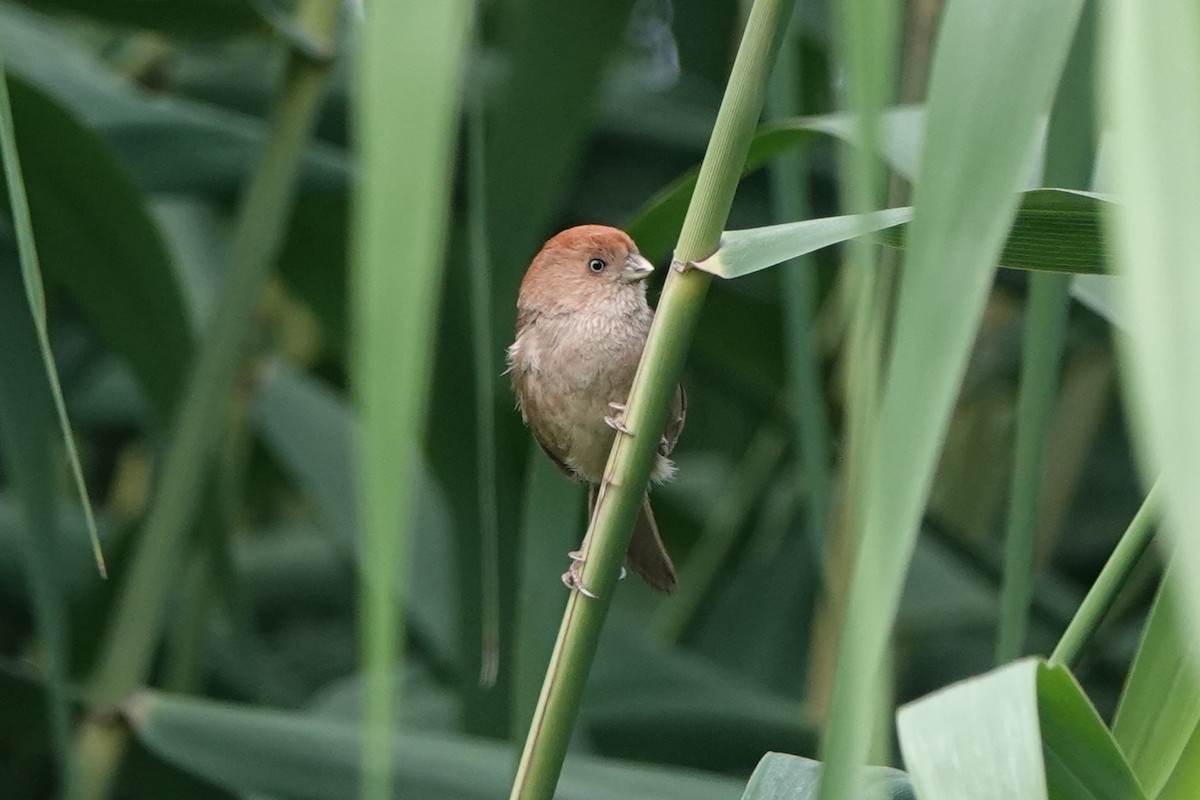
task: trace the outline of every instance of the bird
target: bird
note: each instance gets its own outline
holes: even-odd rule
[[[624,406],[655,314],[646,301],[646,279],[654,269],[625,231],[602,225],[581,225],[561,231],[546,242],[529,266],[519,287],[514,341],[507,350],[508,371],[522,418],[543,451],[566,476],[589,484],[588,509],[590,518],[602,483],[608,456],[618,432],[630,434],[623,421]],[[655,590],[670,593],[677,587],[677,572],[658,532],[647,493],[643,499],[625,557],[625,566]],[[657,484],[673,479],[676,469],[670,457],[685,423],[687,399],[681,384],[674,393],[672,408],[658,448],[650,479]],[[564,585],[593,597],[581,582],[581,551],[570,552],[571,567],[562,577]]]

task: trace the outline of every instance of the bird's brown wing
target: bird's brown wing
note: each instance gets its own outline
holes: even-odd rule
[[[539,446],[546,455],[558,468],[562,472],[568,477],[574,480],[578,480],[579,476],[565,463],[565,461],[555,454],[547,444],[536,433],[531,426],[530,430],[533,434],[535,440]]]
[[[681,383],[677,388],[672,409],[672,413],[663,434],[663,440],[658,451],[664,456],[669,456],[675,447],[684,427],[687,407],[687,395]]]

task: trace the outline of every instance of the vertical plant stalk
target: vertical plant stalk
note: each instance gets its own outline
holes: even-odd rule
[[[1023,336],[1023,355],[1017,405],[1017,437],[1012,469],[1012,483],[1005,536],[1004,567],[1000,601],[1000,619],[995,652],[996,664],[1002,664],[1017,658],[1023,651],[1036,566],[1035,539],[1045,442],[1051,421],[1065,336],[1069,304],[1070,275],[1039,273],[1031,275]]]
[[[22,275],[28,304],[35,324],[41,357],[50,387],[57,419],[73,481],[80,500],[95,561],[101,577],[107,579],[107,571],[90,498],[84,478],[49,340],[47,317],[41,272],[20,163],[3,59],[0,53],[0,153],[2,157],[8,194],[15,230]]]
[[[364,566],[360,594],[359,636],[364,672],[362,797],[372,800],[391,798],[393,789],[392,742],[396,708],[395,673],[402,659],[403,619],[397,598],[403,596],[402,580],[409,573],[408,550],[416,514],[416,492],[430,389],[436,315],[439,304],[462,81],[467,62],[474,3],[469,0],[442,0],[432,3],[375,3],[362,30],[355,113],[360,171],[355,200],[354,229],[355,254],[352,293],[355,342],[352,358],[353,391],[361,426],[359,461]]]
[[[188,527],[224,429],[229,395],[247,342],[254,329],[256,305],[283,240],[300,165],[322,100],[329,63],[293,54],[286,82],[259,165],[244,196],[233,243],[230,279],[224,288],[210,332],[191,373],[138,548],[113,611],[113,619],[90,695],[94,704],[108,707],[118,702],[145,680],[162,621],[158,612],[179,575]],[[331,47],[339,14],[337,5],[326,0],[308,0],[298,12],[298,21]]]
[[[1159,485],[1157,482],[1152,488],[1086,595],[1078,610],[1048,660],[1051,665],[1063,665],[1072,669],[1077,662],[1083,647],[1095,632],[1111,608],[1126,580],[1152,540],[1159,517],[1160,509]]]
[[[109,711],[147,679],[162,624],[161,611],[179,575],[187,548],[186,535],[224,429],[229,396],[247,342],[255,326],[255,308],[283,240],[299,170],[324,93],[330,63],[293,52],[285,84],[259,164],[244,196],[233,243],[231,270],[207,338],[189,376],[140,541],[112,611],[111,623],[88,694],[95,711],[84,720],[77,738],[83,792],[89,797],[106,797],[119,765],[127,735]],[[328,51],[332,48],[341,6],[328,0],[306,0],[297,11],[297,21]]]
[[[635,435],[617,437],[606,470],[606,485],[602,488],[584,545],[583,584],[599,597],[593,600],[572,591],[513,785],[511,800],[550,800],[558,780],[581,697],[628,542],[687,350],[711,277],[685,265],[706,258],[717,249],[763,103],[768,77],[783,29],[791,15],[794,0],[754,0],[677,246],[674,265],[668,276],[628,400],[625,424]]]
[[[500,658],[500,613],[499,538],[496,451],[495,377],[492,373],[493,360],[491,263],[489,259],[486,204],[486,135],[483,91],[476,91],[471,99],[468,138],[468,218],[471,313],[471,333],[474,359],[476,434],[478,445],[478,470],[477,477],[480,530],[480,570],[482,579],[481,648],[481,669],[479,679],[481,687],[491,688],[496,682]]]
[[[823,554],[824,587],[817,607],[806,697],[809,710],[818,722],[824,723],[831,700],[838,640],[843,627],[849,586],[857,546],[858,516],[863,505],[868,441],[878,409],[886,330],[892,291],[890,273],[882,272],[878,250],[868,237],[856,237],[848,246],[841,276],[843,311],[849,321],[844,351],[844,454],[838,503]],[[846,73],[846,104],[856,116],[857,147],[842,148],[840,174],[844,190],[843,204],[847,213],[870,213],[878,208],[882,196],[884,171],[878,161],[881,114],[892,95],[892,65],[897,36],[897,5],[883,0],[854,0],[838,4],[838,52]]]
[[[1065,343],[1069,306],[1070,275],[1035,272],[1030,277],[1022,350],[1023,356],[1017,407],[1017,436],[1005,539],[1005,561],[995,658],[998,665],[1019,657],[1024,646],[1036,564],[1036,538],[1040,490],[1043,482],[1045,447],[1057,395],[1060,364]],[[1051,113],[1046,151],[1045,182],[1054,187],[1085,189],[1090,186],[1095,152],[1094,94],[1092,68],[1095,36],[1094,3],[1087,3],[1081,16]]]
[[[793,422],[792,438],[796,442],[807,488],[808,536],[815,542],[823,542],[828,524],[831,480],[829,463],[830,437],[816,333],[818,285],[814,258],[800,258],[777,271],[782,283],[790,401],[790,417]],[[771,193],[777,222],[786,222],[807,219],[810,215],[808,199],[808,163],[799,149],[777,157],[770,167]],[[802,83],[797,15],[793,15],[768,91],[768,116],[775,121],[801,115],[800,98]]]

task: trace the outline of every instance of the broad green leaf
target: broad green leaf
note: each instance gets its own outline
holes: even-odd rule
[[[1008,230],[1017,213],[1025,169],[1072,40],[1082,1],[985,3],[978,0],[949,0],[942,15],[931,72],[920,176],[914,191],[914,216],[907,235],[879,409],[864,468],[864,495],[857,532],[858,555],[851,582],[825,741],[826,779],[821,798],[848,798],[858,766],[864,762],[879,702],[880,670],[944,438]]]
[[[1136,775],[1151,797],[1157,795],[1169,778],[1200,721],[1200,644],[1185,623],[1186,615],[1180,615],[1181,582],[1194,579],[1181,577],[1181,564],[1177,559],[1167,571],[1149,616],[1113,722],[1113,735],[1127,757]]]
[[[1103,4],[1106,18],[1104,97],[1112,123],[1114,188],[1126,202],[1113,214],[1115,271],[1128,279],[1124,296],[1130,335],[1125,343],[1123,376],[1135,418],[1134,430],[1150,475],[1161,469],[1164,498],[1164,529],[1175,542],[1179,573],[1189,577],[1179,583],[1185,635],[1195,638],[1200,626],[1200,518],[1200,495],[1194,483],[1200,472],[1200,426],[1195,411],[1200,402],[1200,319],[1193,300],[1200,295],[1200,206],[1200,105],[1193,101],[1200,93],[1200,6],[1187,0],[1142,3],[1135,0],[1110,0]]]
[[[148,94],[127,83],[61,29],[42,16],[8,4],[0,8],[0,36],[11,71],[70,110],[104,139],[139,186],[152,191],[205,191],[232,194],[241,188],[267,136],[267,125],[262,120],[202,102],[165,94]],[[326,144],[314,143],[307,147],[303,179],[306,187],[344,188],[350,171],[346,153]]]
[[[1158,795],[1156,800],[1190,800],[1200,795],[1200,725],[1193,732],[1166,784]]]
[[[351,800],[360,797],[362,749],[358,726],[300,714],[230,705],[145,691],[127,705],[136,737],[160,757],[232,791],[266,793],[304,800]],[[505,795],[511,778],[512,752],[506,743],[470,737],[405,732],[395,736],[388,752],[388,765],[398,796],[437,800],[492,800]],[[589,756],[569,759],[556,795],[559,800],[625,800],[634,796],[664,800],[729,800],[740,791],[740,784],[727,778],[687,771],[634,765]]]
[[[1016,216],[1006,238],[999,265],[1016,269],[1093,274],[1103,273],[1105,245],[1100,219],[1113,202],[1108,198],[1089,193],[1056,189],[1038,189],[1022,194]],[[898,208],[867,214],[815,219],[745,230],[727,231],[722,238],[721,248],[711,257],[697,264],[699,268],[723,278],[741,277],[823,248],[869,234],[878,233],[881,243],[903,248],[913,208]]]
[[[1133,800],[1146,797],[1113,738],[1069,671],[1062,667],[1051,667],[1037,659],[1025,659],[978,677],[971,678],[900,708],[897,718],[901,748],[910,776],[921,800],[1012,800]]]
[[[351,363],[360,432],[359,464],[363,559],[359,628],[369,700],[362,725],[366,736],[364,799],[380,800],[389,796],[392,776],[387,767],[394,699],[391,675],[401,649],[403,620],[394,598],[404,588],[415,524],[416,488],[432,381],[433,341],[439,303],[461,88],[473,15],[469,0],[449,0],[434,4],[386,4],[375,6],[359,47],[356,121],[361,175],[356,195],[354,292],[352,302],[357,340]]]
[[[752,775],[741,800],[809,800],[816,797],[823,768],[819,761],[781,753],[770,752],[763,757]],[[870,767],[866,773],[861,795],[865,798],[877,798],[881,800],[916,800],[907,776],[902,771],[886,767]]]

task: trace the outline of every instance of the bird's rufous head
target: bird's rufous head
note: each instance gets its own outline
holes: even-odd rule
[[[562,231],[546,242],[531,264],[523,279],[520,292],[522,304],[534,307],[582,307],[595,304],[606,299],[632,295],[643,299],[645,294],[644,280],[653,270],[653,266],[641,255],[632,239],[620,229],[599,225],[582,225]]]

